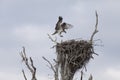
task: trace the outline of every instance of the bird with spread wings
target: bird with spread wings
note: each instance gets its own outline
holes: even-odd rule
[[[72,25],[65,22],[63,22],[63,19],[60,15],[58,18],[58,23],[57,21],[55,28],[55,32],[51,35],[59,34],[61,38],[62,37],[64,36],[60,34],[63,32],[66,33],[66,29],[69,29],[73,27]]]

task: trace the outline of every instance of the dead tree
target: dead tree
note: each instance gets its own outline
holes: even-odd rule
[[[56,40],[53,40],[51,36],[49,34],[49,38],[52,39],[50,40],[56,44],[54,47],[56,48],[56,52],[57,58],[53,61],[55,61],[56,65],[52,65],[49,60],[48,60],[44,57],[42,58],[50,64],[52,71],[53,69],[55,80],[73,80],[74,74],[75,76],[76,71],[84,69],[86,69],[86,65],[90,60],[91,59],[95,58],[93,56],[93,54],[99,55],[95,53],[94,50],[94,46],[93,39],[94,35],[98,32],[97,28],[98,24],[98,15],[96,10],[96,20],[95,29],[93,33],[90,38],[90,40],[76,40],[74,39],[60,42],[56,42]],[[83,73],[81,73],[81,80],[83,79]],[[89,80],[92,80],[92,74],[89,78]],[[59,74],[61,75],[58,75]]]
[[[24,46],[23,49],[20,53],[22,59],[22,63],[23,61],[24,63],[27,67],[30,72],[32,77],[31,80],[37,80],[36,75],[36,68],[33,63],[33,61],[31,57],[29,59],[26,55],[25,48]],[[22,70],[23,75],[25,80],[28,80],[25,74],[24,70]]]

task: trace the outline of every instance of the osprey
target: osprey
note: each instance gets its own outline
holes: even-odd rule
[[[60,15],[58,18],[58,23],[57,21],[55,28],[55,32],[51,35],[54,35],[58,33],[60,36],[60,37],[64,37],[60,34],[63,32],[66,33],[65,29],[68,29],[74,27],[72,25],[65,22],[62,23],[63,19]]]

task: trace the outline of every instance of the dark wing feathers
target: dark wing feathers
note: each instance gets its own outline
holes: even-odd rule
[[[73,25],[69,24],[64,22],[64,23],[61,24],[61,27],[64,29],[69,29],[73,27]]]

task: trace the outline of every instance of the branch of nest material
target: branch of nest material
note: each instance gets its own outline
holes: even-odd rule
[[[57,37],[55,40],[53,39],[52,38],[49,34],[47,34],[50,40],[55,43],[57,44],[58,42],[57,41]]]
[[[90,42],[92,43],[94,35],[98,32],[97,28],[98,24],[98,15],[96,10],[96,20],[95,29],[92,35],[91,34]]]
[[[30,71],[32,75],[32,79],[30,80],[37,80],[36,77],[36,68],[33,63],[33,61],[31,57],[30,56],[30,60],[29,58],[30,62],[29,64],[28,57],[26,56],[25,47],[23,47],[23,50],[20,54],[22,58],[22,60]],[[25,74],[24,70],[22,70],[23,75],[25,79],[26,80],[27,80],[27,78]]]

